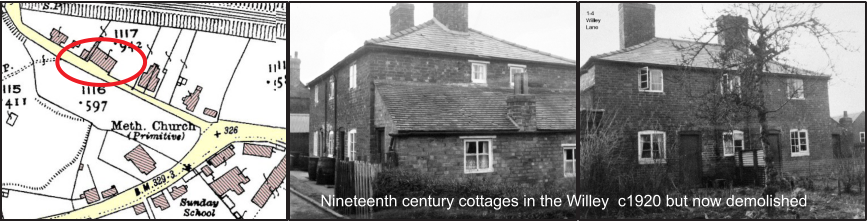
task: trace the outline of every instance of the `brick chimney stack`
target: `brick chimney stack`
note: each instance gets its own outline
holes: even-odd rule
[[[623,49],[651,40],[655,37],[655,6],[647,3],[622,3],[618,5],[619,14],[620,48]]]
[[[537,130],[536,107],[535,96],[528,94],[527,74],[525,73],[519,73],[514,76],[515,85],[514,90],[515,94],[509,96],[506,101],[507,105],[507,116],[519,129],[519,131],[533,131]]]
[[[468,3],[433,3],[434,11],[434,18],[444,25],[449,29],[453,31],[464,32],[468,32]]]
[[[748,32],[748,19],[744,17],[738,16],[725,15],[718,17],[716,21],[718,30],[718,43],[727,48],[738,49],[746,52],[749,43]]]
[[[848,129],[851,125],[852,125],[853,121],[849,116],[848,118],[848,112],[846,111],[844,111],[844,115],[839,121],[841,127],[844,127]]]
[[[389,13],[391,21],[391,33],[398,32],[410,28],[414,26],[414,5],[406,3],[398,3],[392,7]]]

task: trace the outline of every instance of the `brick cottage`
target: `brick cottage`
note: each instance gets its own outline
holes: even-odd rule
[[[310,154],[318,157],[392,164],[398,167],[439,175],[464,175],[502,182],[538,183],[575,175],[576,111],[576,61],[532,49],[468,28],[468,3],[434,3],[434,19],[413,27],[414,5],[400,3],[391,8],[391,35],[370,40],[307,85],[312,91],[310,101]]]
[[[618,119],[628,120],[623,129],[627,140],[617,148],[629,164],[642,166],[671,165],[681,171],[681,178],[687,186],[697,186],[704,182],[720,179],[735,180],[737,165],[763,170],[766,162],[774,162],[782,173],[789,175],[813,176],[826,175],[835,161],[831,135],[839,131],[836,122],[829,121],[828,83],[830,76],[773,63],[769,65],[771,72],[764,74],[768,80],[765,96],[767,107],[777,107],[786,104],[782,109],[769,115],[771,153],[750,146],[750,132],[756,132],[759,127],[742,122],[730,122],[723,125],[708,124],[696,116],[705,114],[696,109],[698,101],[689,92],[739,93],[740,80],[738,76],[727,77],[725,81],[717,80],[720,70],[713,68],[709,53],[720,52],[726,46],[736,47],[747,35],[747,18],[732,16],[722,16],[716,20],[719,27],[734,27],[720,32],[718,44],[708,44],[706,50],[699,54],[691,70],[685,71],[678,66],[682,58],[678,46],[684,47],[693,42],[655,37],[654,22],[655,7],[649,4],[625,3],[619,5],[621,49],[592,57],[581,67],[580,84],[580,114],[583,128],[585,120],[590,126],[603,115],[616,113]],[[740,161],[741,150],[744,156]]]

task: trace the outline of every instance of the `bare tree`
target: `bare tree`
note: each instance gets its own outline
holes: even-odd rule
[[[693,34],[690,45],[672,43],[682,53],[681,70],[690,72],[698,67],[708,68],[717,77],[710,89],[691,94],[698,101],[702,101],[698,106],[698,117],[715,126],[722,126],[733,123],[745,123],[749,125],[751,137],[750,146],[763,149],[766,155],[770,152],[767,137],[769,133],[768,116],[789,105],[789,99],[777,100],[768,96],[772,85],[787,84],[785,78],[779,78],[780,74],[795,74],[805,76],[820,76],[827,75],[795,68],[786,64],[789,60],[782,55],[793,47],[792,38],[804,35],[814,37],[830,61],[829,47],[839,47],[847,51],[857,51],[842,41],[839,35],[846,31],[835,31],[813,15],[821,4],[735,4],[721,11],[723,15],[743,16],[749,19],[740,18],[734,22],[726,22],[721,18],[702,28],[702,32]],[[764,192],[767,195],[775,195],[778,189],[779,174],[773,162],[766,162],[766,175],[767,181]],[[788,98],[804,95],[804,90],[816,87],[805,87],[807,80],[798,87],[787,90]],[[720,37],[725,40],[721,47],[709,41]],[[832,72],[836,73],[833,63],[829,62]],[[708,16],[710,21],[715,21]]]

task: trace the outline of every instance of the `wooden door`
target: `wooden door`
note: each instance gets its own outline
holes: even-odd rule
[[[780,141],[779,139],[780,135],[779,131],[771,130],[768,134],[766,138],[769,144],[768,150],[765,154],[765,159],[766,165],[773,164],[774,168],[776,168],[778,172],[781,172],[782,162],[782,154],[780,146]]]
[[[702,171],[702,166],[701,153],[702,149],[701,144],[700,134],[680,134],[680,148],[681,154],[680,156],[682,165],[683,179],[684,186],[689,187],[697,187],[701,185]]]

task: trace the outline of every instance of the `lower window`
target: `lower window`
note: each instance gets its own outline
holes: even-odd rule
[[[659,131],[640,131],[638,137],[638,148],[639,164],[646,164],[665,163],[666,150],[665,149],[666,140],[665,132]]]
[[[464,167],[465,173],[480,173],[493,172],[492,150],[491,147],[492,140],[488,139],[481,140],[475,139],[464,140]]]
[[[791,129],[790,134],[791,156],[795,157],[798,156],[810,156],[809,147],[809,135],[807,129]]]
[[[576,173],[575,156],[575,146],[574,144],[568,145],[568,144],[563,146],[564,148],[564,173],[565,177],[575,177]]]

